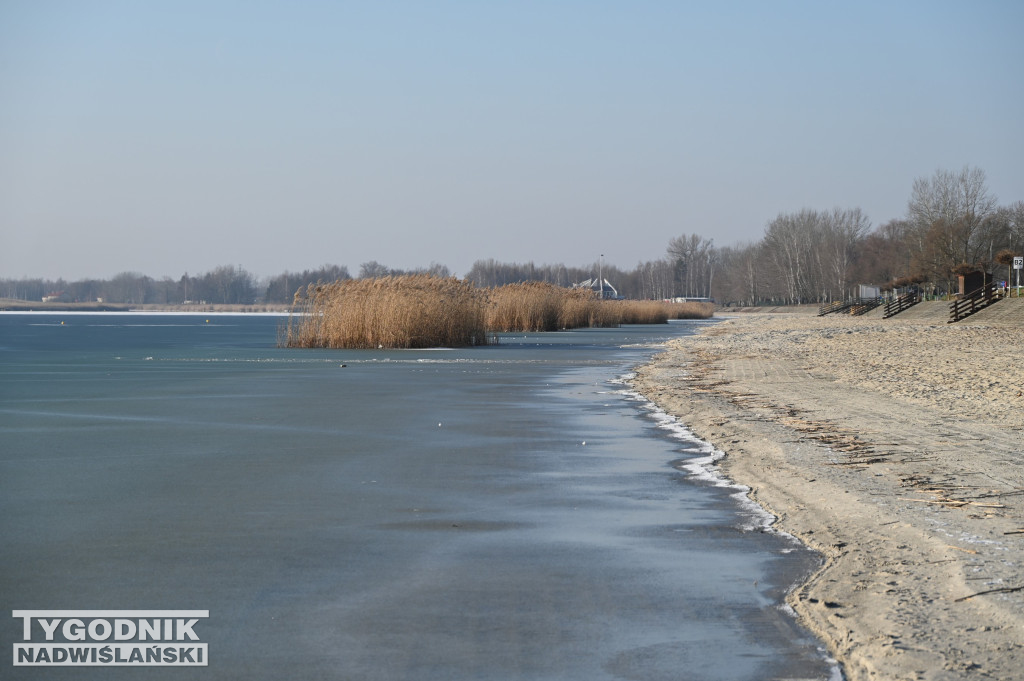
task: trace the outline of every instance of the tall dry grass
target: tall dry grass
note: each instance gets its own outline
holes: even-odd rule
[[[614,306],[620,324],[655,324],[666,323],[670,317],[670,311],[669,304],[659,301],[622,300],[620,301],[606,301],[610,306]]]
[[[714,307],[707,303],[669,303],[654,301],[599,300],[591,290],[561,288],[548,283],[532,282],[513,284],[491,289],[478,289],[466,281],[422,275],[376,278],[312,284],[296,293],[291,315],[280,342],[287,347],[360,348],[409,348],[482,345],[490,342],[489,334],[500,332],[532,332],[591,327],[614,327],[624,324],[658,324],[673,319],[709,318]]]
[[[411,348],[484,345],[489,342],[484,320],[484,299],[480,292],[468,282],[425,275],[411,275],[373,279],[352,279],[325,284],[318,283],[299,290],[296,294],[284,341],[287,347],[354,348]]]
[[[666,303],[669,307],[669,319],[684,320],[709,319],[714,315],[715,303],[705,302],[685,302],[683,303]]]
[[[553,331],[574,328],[613,326],[619,324],[619,315],[607,304],[612,301],[603,302],[589,289],[569,289],[542,282],[525,282],[502,286],[487,290],[487,326],[490,331],[501,332]]]
[[[486,323],[488,329],[497,332],[522,332],[552,331],[560,328],[560,316],[563,303],[563,289],[543,282],[526,282],[506,285],[487,290],[485,295],[487,300]]]
[[[669,320],[705,319],[712,317],[714,312],[714,307],[713,303],[697,302],[676,303],[670,302],[642,300],[622,300],[620,301],[607,301],[603,303],[607,308],[604,313],[615,318],[617,324],[656,324],[665,323]]]

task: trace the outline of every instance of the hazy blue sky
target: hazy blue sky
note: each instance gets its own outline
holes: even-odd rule
[[[194,2],[0,0],[0,277],[109,277],[126,270],[176,278],[228,263],[266,276],[336,262],[355,272],[368,259],[404,269],[439,262],[463,275],[477,258],[582,265],[604,258],[624,268],[663,256],[670,237],[697,232],[723,246],[758,239],[773,216],[803,208],[861,207],[876,225],[903,216],[914,178],[969,165],[983,168],[1001,205],[1024,197],[1024,1],[808,2],[479,1],[475,2]]]

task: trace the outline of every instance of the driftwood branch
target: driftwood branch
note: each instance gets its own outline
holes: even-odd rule
[[[980,592],[967,596],[955,599],[955,602],[962,602],[977,596],[995,593],[1007,593],[1020,591],[1024,590],[1024,586],[1020,586],[1016,587],[1006,587],[993,589]]]

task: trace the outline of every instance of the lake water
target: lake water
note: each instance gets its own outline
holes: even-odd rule
[[[837,674],[818,646],[782,608],[785,591],[817,565],[817,558],[786,536],[763,530],[764,518],[730,488],[693,476],[684,467],[708,455],[617,380],[674,336],[692,332],[701,322],[504,336],[498,346],[459,350],[335,351],[276,348],[279,317],[254,316],[6,314],[0,316],[0,598],[4,610],[0,677],[35,679],[408,679],[697,680],[830,679]],[[12,643],[22,642],[22,622],[8,615],[18,610],[210,610],[194,631],[209,646],[207,667],[12,667]]]

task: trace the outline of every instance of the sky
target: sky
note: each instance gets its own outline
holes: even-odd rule
[[[904,216],[914,179],[969,166],[985,170],[989,189],[1003,205],[1024,199],[1024,6],[1019,0],[809,2],[532,0],[311,2],[0,0],[0,278],[109,278],[126,271],[176,279],[231,264],[263,277],[338,263],[355,273],[371,259],[401,270],[440,264],[463,276],[477,259],[584,266],[599,260],[630,270],[639,262],[663,258],[671,237],[696,233],[724,247],[760,240],[767,223],[782,212],[860,207],[876,226]]]

